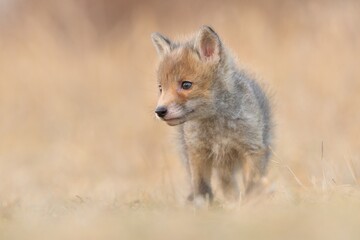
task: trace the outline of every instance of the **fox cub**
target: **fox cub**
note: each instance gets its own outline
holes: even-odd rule
[[[251,192],[263,179],[269,161],[272,130],[271,116],[269,102],[264,92],[252,77],[243,70],[237,67],[232,57],[221,41],[217,33],[211,28],[203,25],[194,36],[185,42],[174,42],[159,33],[153,33],[151,37],[160,58],[157,72],[160,95],[155,112],[156,116],[171,126],[178,126],[180,137],[180,146],[191,180],[192,191],[188,200],[212,200],[211,176],[215,169],[225,198],[236,201],[239,197],[239,191],[235,175],[237,170],[241,170],[245,188],[245,194]]]

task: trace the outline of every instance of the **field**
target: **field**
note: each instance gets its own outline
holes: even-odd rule
[[[105,1],[1,0],[0,6],[0,239],[294,239],[360,239],[360,21],[360,4],[357,0],[301,1],[218,1],[143,1],[109,0]],[[238,58],[239,64],[255,74],[271,91],[276,127],[276,134],[269,174],[270,185],[261,196],[233,205],[224,202],[214,180],[216,203],[207,209],[196,210],[185,202],[189,189],[184,168],[180,162],[175,142],[176,131],[155,119],[153,112],[157,99],[156,72],[157,57],[149,35],[156,30],[172,38],[179,38],[195,31],[203,24],[211,25]]]

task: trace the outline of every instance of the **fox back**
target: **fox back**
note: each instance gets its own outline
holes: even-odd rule
[[[249,193],[263,179],[270,155],[272,128],[270,105],[267,96],[255,80],[244,70],[237,67],[231,55],[213,29],[204,25],[195,35],[185,42],[174,42],[159,33],[152,34],[152,39],[160,58],[157,74],[160,95],[155,112],[157,117],[171,126],[178,126],[179,130],[181,151],[191,178],[192,190],[188,200],[202,199],[207,198],[212,199],[213,195],[210,181],[214,167],[217,172],[225,197],[232,199],[238,199],[239,193],[235,177],[236,170],[241,169],[245,187],[245,192]]]

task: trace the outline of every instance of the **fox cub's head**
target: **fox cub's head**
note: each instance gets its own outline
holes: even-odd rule
[[[221,62],[223,51],[221,42],[217,34],[209,26],[203,26],[193,38],[186,42],[182,43],[177,43],[173,42],[166,37],[158,33],[153,33],[151,37],[160,58],[160,62],[158,68],[158,85],[160,94],[157,106],[155,112],[157,117],[165,121],[169,125],[174,126],[190,120],[206,117],[214,112],[212,90],[215,80],[219,73],[219,66]]]

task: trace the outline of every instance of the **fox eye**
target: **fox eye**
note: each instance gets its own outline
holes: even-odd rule
[[[191,88],[192,86],[192,82],[187,81],[183,81],[181,84],[181,88],[185,90],[187,90]]]

